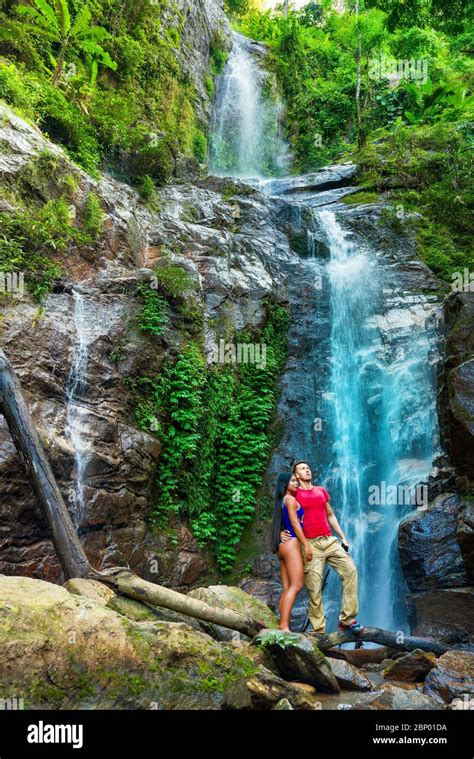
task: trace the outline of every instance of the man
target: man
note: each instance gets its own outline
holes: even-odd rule
[[[303,532],[312,548],[313,558],[308,563],[303,552],[305,583],[310,597],[309,610],[309,618],[315,633],[325,633],[326,622],[322,602],[322,582],[326,560],[334,568],[341,578],[343,588],[342,607],[339,617],[339,628],[356,633],[362,632],[364,628],[356,619],[358,608],[357,585],[357,569],[352,559],[347,552],[349,547],[348,542],[330,505],[328,492],[321,486],[312,486],[312,471],[306,461],[300,460],[295,463],[292,471],[300,483],[295,498],[304,510],[303,525]],[[331,528],[340,536],[342,545],[332,533]],[[283,542],[288,538],[284,531],[281,535]]]

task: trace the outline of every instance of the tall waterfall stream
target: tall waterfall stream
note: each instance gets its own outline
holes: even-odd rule
[[[423,488],[415,489],[416,484],[425,483],[440,445],[435,401],[436,391],[437,336],[430,305],[422,293],[407,295],[400,284],[398,297],[387,283],[388,262],[368,243],[362,244],[344,224],[344,206],[338,203],[340,189],[322,193],[302,190],[305,178],[289,177],[275,179],[288,164],[288,149],[281,135],[281,104],[264,98],[266,76],[262,61],[262,51],[240,35],[234,35],[234,48],[217,86],[210,149],[210,173],[243,179],[269,195],[290,203],[293,215],[307,219],[308,254],[299,264],[306,267],[307,277],[321,280],[321,294],[316,287],[313,311],[317,322],[322,302],[326,297],[329,323],[327,341],[308,350],[304,369],[310,376],[314,391],[292,408],[305,430],[298,441],[287,440],[293,454],[313,462],[318,480],[329,491],[337,515],[349,539],[359,574],[360,618],[365,625],[408,631],[404,602],[405,585],[398,558],[397,530],[400,520],[417,506],[423,508]],[[325,604],[330,628],[336,626],[341,584],[332,571],[325,592]],[[318,418],[324,434],[314,432]]]

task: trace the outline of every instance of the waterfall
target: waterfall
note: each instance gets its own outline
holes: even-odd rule
[[[234,31],[232,50],[222,75],[217,77],[215,100],[211,129],[209,156],[209,173],[220,176],[231,176],[243,178],[255,178],[278,175],[288,170],[289,160],[288,147],[281,135],[282,104],[274,93],[273,80],[258,60],[264,53],[262,47]]]
[[[278,211],[286,232],[292,235],[292,245],[304,259],[289,269],[296,327],[290,337],[294,352],[287,381],[283,383],[282,401],[284,413],[291,416],[274,460],[280,462],[296,454],[316,463],[315,479],[329,490],[334,510],[347,536],[359,575],[360,620],[366,625],[407,632],[408,628],[404,603],[405,583],[398,558],[397,535],[400,520],[417,506],[425,507],[426,501],[414,487],[427,481],[439,445],[436,393],[437,332],[431,317],[435,311],[420,292],[404,292],[397,280],[396,266],[340,224],[345,207],[336,204],[340,197],[354,190],[343,186],[344,166],[329,167],[320,193],[316,175],[277,178],[289,167],[288,149],[279,135],[281,105],[264,97],[266,77],[256,44],[235,33],[233,51],[217,84],[210,143],[210,174],[240,177],[269,196],[279,198]],[[329,630],[336,628],[341,592],[340,582],[332,571],[324,595]],[[325,430],[316,433],[315,415]]]
[[[69,498],[73,508],[73,518],[77,529],[86,516],[86,506],[84,496],[84,482],[88,451],[88,446],[83,437],[83,426],[85,410],[84,405],[87,387],[87,368],[89,353],[89,345],[92,338],[92,331],[90,327],[90,317],[84,295],[79,290],[73,289],[74,313],[74,323],[76,335],[76,342],[66,387],[67,421],[67,434],[74,452],[74,470],[73,479],[74,485]]]
[[[397,551],[397,529],[401,518],[416,507],[425,505],[424,491],[415,489],[416,484],[427,481],[437,444],[437,420],[434,401],[435,393],[429,359],[437,336],[424,321],[417,322],[417,308],[405,309],[388,325],[382,302],[384,283],[383,270],[369,250],[361,250],[351,243],[332,210],[321,210],[317,214],[330,251],[327,274],[330,291],[331,330],[330,339],[330,373],[324,414],[330,429],[331,449],[323,471],[323,478],[350,543],[359,574],[360,596],[360,617],[366,625],[407,631],[402,594],[404,587]],[[336,583],[328,588],[329,598],[338,598]],[[386,333],[386,326],[390,326],[390,339]]]

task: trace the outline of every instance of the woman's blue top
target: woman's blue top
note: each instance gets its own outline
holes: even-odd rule
[[[293,538],[297,537],[295,533],[289,517],[289,513],[286,505],[284,501],[282,501],[283,527],[283,529],[288,531]],[[302,527],[304,512],[303,508],[300,505],[296,513],[301,527]]]

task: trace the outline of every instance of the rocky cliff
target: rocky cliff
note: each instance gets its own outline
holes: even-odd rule
[[[219,325],[226,324],[230,332],[262,324],[265,299],[286,298],[283,269],[292,257],[285,235],[274,228],[271,204],[265,196],[226,180],[210,180],[166,186],[157,200],[158,211],[148,209],[131,187],[106,176],[96,182],[72,164],[61,150],[6,108],[2,108],[0,173],[13,198],[22,182],[44,204],[61,193],[66,176],[75,188],[69,198],[71,215],[80,219],[88,195],[92,192],[99,198],[103,216],[103,230],[95,245],[71,245],[63,261],[63,274],[40,308],[26,294],[3,298],[2,345],[17,372],[61,488],[73,507],[79,476],[86,509],[78,527],[89,555],[96,566],[125,563],[146,574],[149,560],[157,559],[159,579],[179,587],[191,584],[205,567],[189,530],[177,523],[178,548],[159,537],[157,546],[147,532],[144,520],[154,500],[153,483],[160,447],[155,435],[138,428],[133,413],[137,400],[129,383],[146,371],[158,374],[165,357],[176,354],[186,337],[190,322],[183,303],[198,303],[204,311],[206,345],[213,347]],[[1,430],[1,485],[2,535],[1,572],[58,580],[60,569],[44,522],[3,420]],[[168,326],[161,337],[151,340],[138,328],[137,319],[143,304],[136,287],[142,282],[149,283],[155,267],[178,265],[189,274],[190,289],[182,301],[169,305]],[[71,399],[71,383],[81,360],[80,397]],[[35,170],[48,162],[48,177]],[[2,207],[8,213],[19,209],[11,202]],[[74,447],[88,451],[79,462]]]

